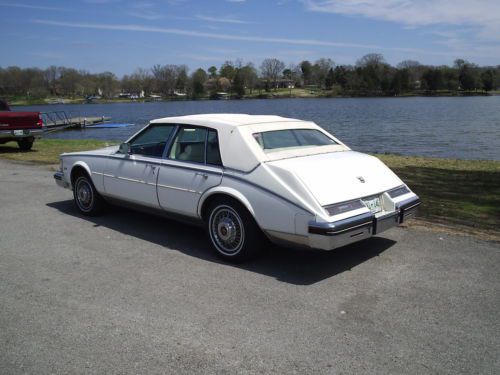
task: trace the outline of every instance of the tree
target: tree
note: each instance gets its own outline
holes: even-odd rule
[[[433,91],[443,89],[443,76],[441,70],[436,68],[428,68],[424,73],[422,76],[422,80],[424,85],[428,90]]]
[[[256,69],[255,68],[252,63],[248,63],[240,68],[239,69],[239,73],[240,73],[242,77],[244,82],[244,86],[250,90],[250,93],[252,93],[253,89],[257,86],[259,81]]]
[[[275,89],[277,88],[277,83],[280,73],[285,69],[285,64],[281,61],[275,58],[267,58],[263,60],[260,68],[264,78],[272,82]]]
[[[192,97],[195,99],[202,97],[205,93],[205,83],[207,80],[207,74],[203,69],[199,68],[192,74],[191,79]]]
[[[175,65],[165,65],[163,66],[159,65],[154,65],[151,70],[154,78],[155,87],[157,91],[166,95],[172,95],[175,88],[176,88],[179,69],[179,67]]]
[[[365,55],[356,62],[356,66],[359,67],[365,68],[370,66],[375,67],[379,67],[383,65],[386,65],[385,59],[382,54],[375,53],[371,53]]]
[[[302,73],[302,77],[304,84],[305,85],[309,85],[312,77],[312,65],[309,61],[305,60],[306,61],[302,61],[299,65]]]
[[[312,67],[312,79],[315,84],[320,87],[324,87],[326,78],[328,74],[329,70],[334,68],[335,64],[331,59],[322,58],[317,60]]]
[[[483,90],[488,91],[489,91],[493,90],[494,86],[494,81],[495,75],[493,70],[489,69],[483,72],[482,72],[480,77],[482,85]]]
[[[219,71],[219,75],[222,77],[226,77],[227,78],[231,81],[234,79],[236,72],[234,65],[232,61],[225,61],[223,65],[221,67]]]
[[[242,98],[245,94],[245,84],[244,73],[243,73],[241,68],[236,68],[235,71],[232,89],[235,93],[237,97]]]
[[[217,76],[217,68],[214,66],[212,66],[208,68],[209,77],[212,78],[216,78]]]
[[[331,90],[335,81],[335,76],[333,68],[330,68],[326,76],[325,81],[325,88],[329,90]]]

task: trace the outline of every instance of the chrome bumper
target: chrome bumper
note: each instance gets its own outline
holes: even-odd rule
[[[18,139],[22,139],[22,138],[39,136],[43,134],[45,130],[41,129],[23,129],[23,134],[21,135],[15,135],[12,130],[0,130],[0,138],[4,139],[5,138],[9,138],[13,140]]]
[[[313,221],[309,223],[309,234],[310,246],[327,250],[331,250],[355,242],[368,238],[400,224],[415,215],[421,202],[418,196],[398,203],[394,211],[381,216],[377,216],[372,213],[363,214],[335,222],[327,223],[318,223]]]
[[[55,180],[57,185],[64,188],[69,188],[69,184],[65,181],[64,177],[64,173],[60,172],[56,172],[53,177],[54,177]]]

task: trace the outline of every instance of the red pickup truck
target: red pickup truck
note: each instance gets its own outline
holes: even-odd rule
[[[40,112],[19,112],[11,111],[6,101],[0,100],[0,144],[14,141],[18,143],[20,149],[24,151],[30,150],[32,146],[36,136],[40,136],[44,130],[44,125]]]

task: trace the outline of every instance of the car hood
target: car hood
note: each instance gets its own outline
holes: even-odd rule
[[[120,147],[117,145],[113,146],[111,146],[99,149],[87,151],[82,151],[78,152],[66,153],[62,155],[70,155],[75,154],[80,155],[84,154],[85,155],[101,155],[105,156],[106,155],[110,155],[116,153]]]
[[[377,194],[404,184],[388,167],[375,157],[354,151],[343,151],[281,160],[265,163],[280,175],[283,170],[293,174],[304,184],[322,206]]]

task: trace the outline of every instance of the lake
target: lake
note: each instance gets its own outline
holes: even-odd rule
[[[74,115],[89,116],[111,116],[113,122],[128,122],[136,124],[127,128],[71,130],[49,134],[47,138],[84,138],[114,140],[123,140],[147,124],[149,120],[162,117],[202,113],[227,113],[272,114],[308,120],[312,120],[335,135],[353,149],[364,152],[391,153],[464,159],[485,159],[500,160],[500,96],[488,97],[456,97],[364,98],[300,99],[196,101],[180,101],[166,102],[32,106],[15,107],[15,110],[52,111],[63,110]]]

